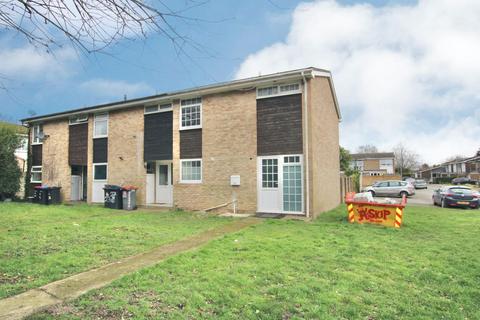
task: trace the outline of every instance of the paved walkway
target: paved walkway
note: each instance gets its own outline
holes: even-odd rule
[[[165,245],[148,252],[125,258],[116,262],[85,272],[66,278],[6,299],[0,300],[0,319],[20,319],[42,310],[52,305],[61,303],[67,300],[73,299],[93,289],[100,288],[107,285],[117,279],[142,268],[156,264],[171,256],[203,245],[214,239],[229,233],[235,232],[252,225],[259,223],[262,220],[255,218],[245,218],[219,227],[170,244]]]

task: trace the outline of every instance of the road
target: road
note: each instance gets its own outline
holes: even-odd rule
[[[433,205],[432,198],[433,191],[442,187],[442,185],[436,184],[429,184],[427,189],[419,189],[415,190],[415,195],[411,197],[408,198],[408,203],[410,204],[429,205]]]

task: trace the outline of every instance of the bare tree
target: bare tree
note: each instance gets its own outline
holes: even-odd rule
[[[378,150],[376,146],[368,144],[364,145],[362,145],[357,148],[357,153],[374,153],[378,152]]]
[[[187,37],[180,34],[175,27],[175,19],[184,22],[200,20],[182,15],[187,10],[205,2],[190,2],[191,5],[177,11],[172,10],[161,0],[155,2],[138,0],[0,0],[0,27],[16,31],[37,47],[42,47],[50,52],[51,48],[64,46],[64,39],[86,52],[93,52],[101,50],[121,39],[145,37],[152,32],[160,33],[172,42],[177,52],[183,52],[186,43],[198,49],[200,46]]]
[[[407,172],[410,173],[418,167],[419,163],[419,155],[412,151],[407,149],[402,143],[399,143],[394,149],[396,168],[400,175],[403,176],[403,174]]]

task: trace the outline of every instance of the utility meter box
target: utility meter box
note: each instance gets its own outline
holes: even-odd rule
[[[230,180],[230,185],[233,186],[240,186],[240,175],[231,175]]]

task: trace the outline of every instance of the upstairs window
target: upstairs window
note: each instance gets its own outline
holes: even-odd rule
[[[88,115],[84,114],[86,115],[78,115],[70,118],[69,120],[69,124],[72,125],[78,124],[85,123],[88,121]]]
[[[108,113],[101,113],[103,114],[99,114],[95,115],[94,120],[94,131],[93,138],[98,138],[107,137],[108,135]]]
[[[192,129],[201,128],[202,125],[201,120],[202,106],[202,102],[201,98],[194,98],[192,99],[181,100],[181,104],[180,129]]]
[[[32,143],[35,144],[40,144],[42,143],[43,135],[43,126],[42,124],[38,124],[33,126],[33,132]]]
[[[153,113],[171,111],[172,109],[172,105],[169,103],[166,104],[154,105],[145,106],[144,111],[145,114],[149,114]]]
[[[261,88],[257,88],[257,99],[270,97],[277,96],[287,95],[301,93],[301,90],[300,83],[291,83],[287,84],[283,84],[266,87]]]

